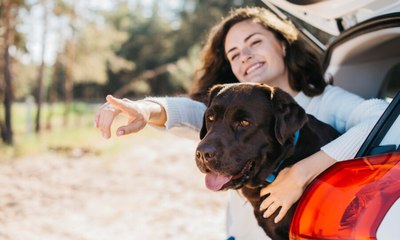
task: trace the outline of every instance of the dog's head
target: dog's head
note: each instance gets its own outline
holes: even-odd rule
[[[196,162],[199,169],[206,174],[206,186],[210,189],[216,191],[232,188],[237,189],[243,186],[256,187],[263,183],[266,176],[274,170],[279,162],[278,158],[288,145],[293,147],[293,134],[304,125],[307,120],[305,112],[293,99],[289,94],[277,88],[273,88],[263,84],[239,83],[237,84],[218,85],[210,90],[208,106],[204,115],[204,122],[200,134],[201,141],[196,150]]]

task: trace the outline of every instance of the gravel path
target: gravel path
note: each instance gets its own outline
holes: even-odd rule
[[[196,143],[163,133],[158,133],[152,138],[136,136],[126,151],[120,152],[111,158],[92,154],[72,157],[64,153],[50,152],[40,156],[28,157],[7,162],[0,162],[0,240],[113,240],[148,239],[224,239],[225,204],[227,197],[226,192],[218,193],[211,192],[204,187],[204,178],[195,165],[193,154]]]

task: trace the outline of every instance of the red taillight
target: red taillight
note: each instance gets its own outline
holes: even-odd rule
[[[383,218],[392,205],[400,197],[400,153],[390,154],[352,160],[337,163],[313,181],[301,199],[297,208],[292,222],[290,234],[290,239],[372,239],[376,238],[376,232]]]

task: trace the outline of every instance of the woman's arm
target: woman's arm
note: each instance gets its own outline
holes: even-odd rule
[[[365,100],[338,87],[328,87],[323,95],[314,98],[300,99],[299,104],[305,108],[306,112],[313,115],[320,120],[329,124],[344,134],[339,137],[335,140],[321,148],[322,150],[297,163],[291,167],[283,170],[279,173],[276,180],[261,191],[261,196],[270,193],[261,205],[262,210],[266,209],[264,216],[268,217],[280,207],[282,208],[274,221],[280,221],[287,212],[290,207],[300,198],[304,190],[313,179],[337,161],[347,159],[353,158],[379,118],[386,108],[388,104],[382,100],[375,99]]]
[[[128,124],[118,127],[116,134],[119,136],[137,132],[144,128],[147,124],[160,129],[165,129],[173,133],[187,137],[198,139],[198,132],[201,127],[203,114],[206,108],[204,104],[184,97],[156,98],[147,98],[143,100],[133,101],[126,99],[121,99],[115,98],[109,95],[107,98],[107,102],[100,107],[96,114],[95,123],[96,127],[100,129],[105,138],[111,137],[110,129],[115,117],[121,114],[128,116]]]
[[[145,101],[151,101],[156,103],[163,107],[166,113],[167,118],[164,126],[160,128],[153,125],[155,127],[162,130],[166,130],[171,133],[177,136],[186,138],[197,141],[199,140],[199,132],[202,126],[203,122],[203,117],[206,107],[203,103],[184,97],[160,97],[156,98],[146,98]]]
[[[270,217],[281,206],[279,213],[274,220],[276,223],[283,219],[287,212],[294,203],[298,201],[305,189],[314,178],[336,162],[334,159],[322,151],[320,151],[306,158],[290,167],[283,169],[278,175],[274,182],[273,182],[261,190],[260,196],[271,194],[260,204],[260,210],[264,212],[265,208],[264,217],[266,218]]]
[[[167,118],[164,126],[163,126],[166,130],[170,130],[174,128],[184,127],[192,129],[199,132],[202,126],[203,120],[203,115],[205,111],[206,107],[203,103],[196,101],[186,97],[150,97],[143,100],[153,102],[158,104],[165,110]]]
[[[325,152],[330,156],[338,161],[340,161],[354,158],[354,157],[369,134],[387,107],[388,105],[385,101],[378,99],[371,99],[369,100],[365,100],[359,104],[354,107],[353,111],[349,112],[347,118],[342,118],[343,125],[345,132],[339,137],[321,148]]]

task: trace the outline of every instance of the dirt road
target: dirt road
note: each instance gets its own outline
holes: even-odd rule
[[[0,240],[110,240],[155,239],[225,239],[224,229],[226,193],[212,193],[204,187],[203,176],[196,167],[193,157],[196,142],[181,139],[169,134],[157,134],[152,138],[136,136],[127,149],[110,157],[98,156],[89,153],[82,155],[74,151],[72,155],[59,152],[49,152],[41,156],[27,157],[9,162],[0,162]]]

